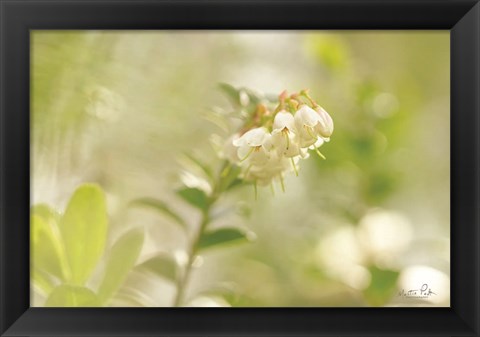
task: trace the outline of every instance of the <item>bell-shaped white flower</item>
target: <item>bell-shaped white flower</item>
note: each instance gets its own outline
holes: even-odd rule
[[[266,128],[260,127],[262,128],[255,128],[248,131],[240,137],[232,141],[233,145],[238,148],[237,152],[240,162],[245,162],[248,158],[248,163],[252,165],[264,165],[268,160],[270,155],[269,152],[273,146],[271,140],[271,136]]]
[[[303,148],[308,147],[312,145],[317,141],[318,137],[318,131],[315,129],[320,122],[320,118],[316,111],[304,104],[295,114],[294,118],[299,138],[299,145]]]
[[[278,112],[275,116],[273,123],[273,130],[279,130],[281,131],[285,129],[294,132],[295,127],[295,123],[294,118],[292,114],[284,110]]]
[[[298,161],[298,157],[292,158],[286,158],[283,156],[279,155],[276,151],[272,151],[268,161],[262,166],[250,166],[244,173],[244,179],[250,181],[255,181],[255,183],[261,186],[269,185],[275,177],[282,179],[285,172],[293,171],[295,169],[290,165],[294,164],[297,171]]]
[[[327,139],[332,135],[334,128],[334,124],[332,119],[330,115],[322,108],[318,106],[314,109],[318,114],[319,118],[319,122],[315,128],[319,135],[324,138]]]
[[[286,173],[293,172],[298,176],[300,159],[305,159],[309,157],[309,150],[314,150],[320,157],[325,158],[318,148],[328,141],[334,130],[333,120],[328,113],[310,98],[311,106],[304,104],[297,109],[296,100],[291,101],[289,106],[298,110],[294,113],[284,110],[275,113],[272,120],[272,115],[266,109],[263,113],[257,111],[252,120],[244,125],[250,125],[253,121],[258,127],[249,130],[243,134],[237,133],[233,135],[228,139],[221,152],[222,156],[241,168],[240,178],[246,181],[253,182],[256,192],[256,186],[273,184],[273,180],[279,180],[284,191],[283,179]],[[285,95],[282,94],[280,107],[284,106]]]
[[[295,124],[297,128],[299,137],[299,143],[301,147],[308,147],[314,145],[315,149],[324,143],[322,142],[318,142],[320,136],[324,141],[328,141],[333,131],[333,121],[331,117],[323,108],[319,107],[315,110],[304,104],[295,114]]]
[[[325,140],[323,138],[319,137],[314,144],[313,144],[308,148],[314,150],[318,148],[324,144],[325,142]]]
[[[294,118],[292,114],[283,110],[276,114],[273,122],[272,131],[272,142],[278,154],[283,155],[287,157],[293,157],[299,155],[300,151],[300,147],[297,143],[297,139],[295,126],[295,122]]]

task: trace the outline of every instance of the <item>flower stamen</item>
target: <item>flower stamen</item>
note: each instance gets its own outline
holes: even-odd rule
[[[251,147],[251,148],[245,157],[240,159],[240,162],[243,162],[244,161],[252,154],[256,147]]]
[[[325,160],[326,160],[326,157],[317,149],[319,148],[315,148],[315,152],[317,153],[319,157]]]
[[[279,178],[281,184],[282,192],[285,193],[285,189],[284,182],[283,174],[281,174],[280,173]]]
[[[312,131],[312,127],[307,125],[304,125],[304,127],[309,136],[315,139],[319,138],[313,134]]]
[[[294,170],[296,176],[298,177],[298,171],[295,163],[293,157],[290,158],[292,166]]]
[[[286,140],[286,150],[288,150],[290,146],[289,131],[287,127],[286,127],[281,131],[284,136]]]
[[[249,174],[250,170],[253,165],[254,164],[250,164],[247,168],[244,174],[245,177],[248,177],[248,172]]]

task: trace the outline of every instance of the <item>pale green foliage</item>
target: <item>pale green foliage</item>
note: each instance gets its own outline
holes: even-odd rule
[[[107,234],[108,219],[107,218],[105,196],[99,187],[95,185],[83,185],[75,191],[68,205],[60,225],[60,229],[65,245],[66,256],[71,269],[71,277],[69,280],[72,284],[83,285],[88,278],[104,251]]]
[[[65,284],[57,287],[50,295],[45,304],[48,307],[96,307],[100,305],[98,298],[93,291],[87,288],[80,286],[69,285]]]
[[[113,246],[110,251],[105,270],[105,274],[102,282],[99,288],[98,293],[101,302],[105,304],[108,299],[116,292],[125,279],[130,270],[134,265],[142,247],[144,238],[143,230],[134,229],[123,235]]]
[[[63,217],[44,204],[32,207],[31,226],[32,268],[32,282],[43,292],[46,297],[45,305],[54,307],[95,306],[105,305],[115,294],[136,262],[143,244],[144,235],[142,231],[135,229],[128,232],[115,242],[110,250],[105,251],[105,246],[108,233],[108,220],[105,196],[102,190],[98,185],[90,184],[83,184],[75,191],[69,202]],[[105,252],[108,257],[104,275],[97,294],[91,289],[87,285]]]
[[[63,244],[56,223],[47,221],[38,215],[33,214],[31,217],[31,251],[34,269],[37,270],[42,270],[60,279],[65,280],[68,276],[68,270],[66,264]]]
[[[177,282],[179,275],[179,267],[175,260],[170,256],[166,254],[158,254],[139,265],[136,267],[140,270],[145,270],[172,282]]]

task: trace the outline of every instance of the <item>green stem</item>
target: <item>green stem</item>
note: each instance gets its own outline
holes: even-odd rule
[[[188,258],[183,275],[179,279],[177,282],[177,292],[174,301],[174,306],[178,307],[182,305],[185,290],[190,276],[192,267],[197,253],[200,240],[209,222],[209,213],[210,207],[213,203],[212,202],[206,211],[202,212],[202,216],[200,224],[197,232],[193,240],[188,253]]]
[[[182,305],[186,288],[189,280],[193,264],[195,260],[199,247],[200,241],[207,227],[210,220],[210,210],[217,200],[221,191],[222,181],[223,177],[231,168],[227,161],[223,165],[223,169],[221,170],[217,179],[214,183],[212,195],[210,197],[207,208],[202,211],[202,216],[196,233],[189,248],[187,262],[183,274],[179,278],[176,285],[177,289],[177,292],[175,297],[173,306],[178,307]]]

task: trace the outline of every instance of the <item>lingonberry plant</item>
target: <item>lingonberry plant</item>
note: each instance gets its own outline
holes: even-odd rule
[[[212,210],[222,197],[235,187],[243,185],[254,185],[255,200],[257,196],[257,186],[273,185],[276,181],[281,185],[281,189],[285,192],[284,177],[287,173],[293,173],[298,176],[300,167],[300,161],[308,158],[311,151],[316,152],[320,157],[325,158],[318,148],[330,140],[334,127],[332,118],[309,94],[306,89],[289,95],[285,90],[277,97],[262,95],[245,88],[238,89],[223,83],[221,87],[231,100],[235,110],[229,114],[221,114],[233,123],[237,122],[237,129],[222,142],[218,148],[218,157],[224,161],[215,168],[191,156],[189,157],[203,172],[208,182],[208,188],[185,186],[176,192],[185,201],[201,211],[201,218],[194,231],[185,250],[188,257],[184,263],[179,263],[164,256],[152,259],[148,264],[159,273],[175,283],[177,290],[173,305],[179,307],[189,302],[185,297],[185,293],[193,266],[197,258],[204,250],[218,245],[235,241],[250,241],[254,234],[241,228],[227,227],[214,229],[210,228]],[[153,207],[185,227],[186,221],[163,202],[152,198],[134,200],[133,204]]]

